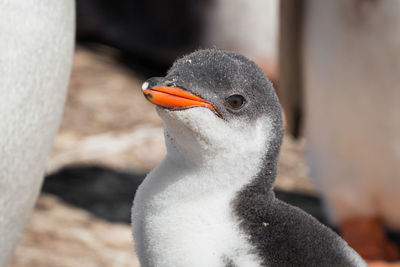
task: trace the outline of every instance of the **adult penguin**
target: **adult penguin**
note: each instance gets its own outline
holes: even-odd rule
[[[37,0],[0,1],[0,118],[0,253],[0,266],[6,266],[30,213],[38,195],[53,140],[58,128],[61,118],[72,61],[74,41],[74,0],[55,1]]]
[[[400,231],[400,214],[398,206],[400,202],[400,148],[400,93],[399,89],[400,77],[400,38],[400,1],[375,1],[361,0],[339,1],[327,1],[309,0],[305,6],[303,46],[301,61],[305,99],[304,111],[306,116],[305,133],[307,140],[307,152],[312,176],[315,180],[325,201],[326,209],[331,221],[340,231],[343,238],[364,258],[372,260],[399,260],[400,254],[397,246],[387,239],[384,226],[393,231]],[[287,60],[292,65],[293,58]]]

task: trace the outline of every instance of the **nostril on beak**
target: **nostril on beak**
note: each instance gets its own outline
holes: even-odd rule
[[[153,98],[153,95],[150,93],[145,93],[144,95],[147,100],[148,98],[148,100]]]

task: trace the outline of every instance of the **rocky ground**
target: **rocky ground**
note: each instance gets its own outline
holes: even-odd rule
[[[21,242],[17,248],[11,266],[14,267],[87,267],[108,266],[133,267],[139,266],[138,260],[132,249],[132,240],[130,227],[127,225],[112,223],[112,224],[93,217],[86,212],[69,206],[60,202],[57,198],[45,195],[43,195],[39,198],[29,224],[26,229]]]
[[[165,153],[161,123],[152,106],[142,96],[140,88],[144,77],[120,65],[113,60],[112,51],[101,54],[77,47],[71,81],[64,115],[60,131],[55,140],[53,153],[48,166],[48,174],[63,167],[79,164],[96,164],[121,170],[131,170],[139,173],[148,172],[162,159]],[[60,266],[65,267],[88,266],[139,266],[133,248],[130,226],[126,224],[112,223],[97,218],[80,209],[69,206],[53,196],[41,195],[20,243],[17,248],[11,264],[12,267],[30,267],[34,266],[47,267]],[[276,184],[279,188],[290,191],[298,191],[314,194],[314,187],[309,181],[302,151],[304,142],[285,137],[279,168],[279,176]]]

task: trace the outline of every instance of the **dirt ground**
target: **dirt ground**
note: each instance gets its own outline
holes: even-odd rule
[[[99,164],[119,169],[129,169],[139,172],[148,172],[165,156],[162,125],[154,110],[153,106],[142,97],[141,84],[145,78],[115,62],[112,58],[112,51],[101,55],[78,47],[75,54],[75,60],[63,120],[54,144],[53,153],[48,165],[48,174],[62,167],[77,164]],[[130,226],[121,224],[111,223],[95,218],[84,211],[68,206],[54,197],[42,195],[39,199],[25,232],[12,260],[11,267],[27,267],[37,266],[41,267],[112,266],[139,266],[133,247]],[[293,140],[286,136],[283,144],[276,186],[284,190],[305,192],[313,194],[315,190],[308,178],[303,153],[304,142]]]

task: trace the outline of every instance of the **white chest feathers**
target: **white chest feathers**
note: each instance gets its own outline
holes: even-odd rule
[[[239,230],[238,223],[232,215],[229,205],[229,195],[224,195],[207,197],[176,203],[172,206],[155,203],[150,203],[141,209],[135,201],[133,225],[136,250],[139,256],[142,266],[147,267],[161,266],[166,267],[183,267],[226,266],[230,260],[239,266],[260,266],[257,258],[251,251],[252,249],[245,236]]]
[[[271,137],[271,125],[267,120],[256,122],[251,127],[241,131],[225,125],[219,125],[218,119],[209,111],[200,108],[168,114],[160,114],[164,121],[166,130],[167,156],[146,178],[136,193],[132,214],[133,230],[136,250],[143,267],[211,267],[239,266],[260,266],[261,262],[257,257],[245,234],[239,229],[239,220],[235,217],[231,204],[239,190],[251,181],[261,168],[263,156],[268,151],[268,143]],[[212,133],[208,132],[197,135],[193,127],[209,129],[212,124]],[[193,116],[189,121],[178,116]],[[171,122],[167,116],[177,116]],[[197,124],[191,124],[194,116]],[[184,124],[175,124],[175,120]]]

